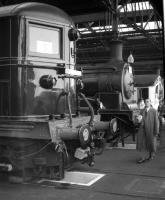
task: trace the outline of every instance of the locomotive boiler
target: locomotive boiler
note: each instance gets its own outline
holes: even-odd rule
[[[7,171],[13,176],[18,176],[29,177],[34,176],[56,178],[60,179],[64,177],[64,169],[73,162],[77,160],[93,165],[94,161],[94,151],[96,138],[95,131],[109,129],[109,122],[96,123],[93,119],[94,118],[93,109],[88,101],[83,94],[76,90],[76,84],[81,85],[80,77],[81,73],[75,69],[75,49],[74,45],[77,38],[77,34],[74,28],[72,21],[68,15],[56,7],[40,3],[24,3],[0,8],[0,24],[1,28],[0,33],[0,121],[0,171]],[[77,116],[77,99],[79,94],[87,104],[91,112],[91,116],[87,117],[81,117]]]
[[[134,111],[132,109],[132,99],[134,91],[134,78],[133,69],[130,62],[123,62],[122,53],[122,41],[116,39],[110,42],[110,60],[106,63],[88,64],[83,66],[79,65],[82,69],[83,73],[83,77],[82,78],[84,85],[83,91],[90,100],[95,110],[95,112],[101,114],[101,121],[110,121],[110,133],[104,136],[110,141],[116,142],[121,139],[123,146],[124,144],[124,138],[129,135],[136,132],[137,124]],[[85,106],[82,99],[80,102],[80,110],[85,110]]]

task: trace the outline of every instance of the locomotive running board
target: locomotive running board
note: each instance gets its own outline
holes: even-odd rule
[[[49,185],[53,186],[53,184],[57,184],[58,183],[62,184],[66,184],[70,185],[69,184],[85,186],[90,186],[96,182],[100,179],[105,176],[105,174],[84,172],[72,171],[73,172],[69,171],[70,172],[65,172],[65,178],[61,180],[58,181],[50,179],[42,179],[36,182],[42,185]]]

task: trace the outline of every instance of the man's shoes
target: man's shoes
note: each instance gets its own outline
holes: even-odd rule
[[[154,159],[155,157],[155,155],[150,156],[147,160],[149,161]]]
[[[145,159],[149,161],[154,159],[155,157],[155,153],[151,153],[151,155],[147,158]]]
[[[143,158],[139,160],[138,159],[137,163],[140,164],[144,163],[146,160],[147,159]]]

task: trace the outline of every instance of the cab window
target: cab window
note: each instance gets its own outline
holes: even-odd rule
[[[62,30],[59,28],[51,27],[43,25],[33,24],[29,24],[29,55],[43,57],[48,57],[55,58],[59,59],[62,58],[62,44],[61,40]]]

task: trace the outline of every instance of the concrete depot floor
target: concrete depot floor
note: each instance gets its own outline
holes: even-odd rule
[[[158,151],[155,159],[151,161],[141,164],[137,164],[136,161],[139,157],[139,155],[135,149],[128,149],[116,148],[112,149],[107,147],[102,155],[96,157],[96,162],[94,167],[92,168],[85,164],[83,165],[77,163],[73,165],[72,170],[81,171],[93,172],[100,173],[105,173],[105,176],[92,185],[88,187],[86,186],[68,185],[57,184],[53,185],[45,185],[32,183],[24,184],[13,184],[0,181],[0,200],[66,200],[70,199],[71,200],[144,200],[148,199],[150,200],[165,199],[165,147],[164,136],[161,143],[158,149]]]

